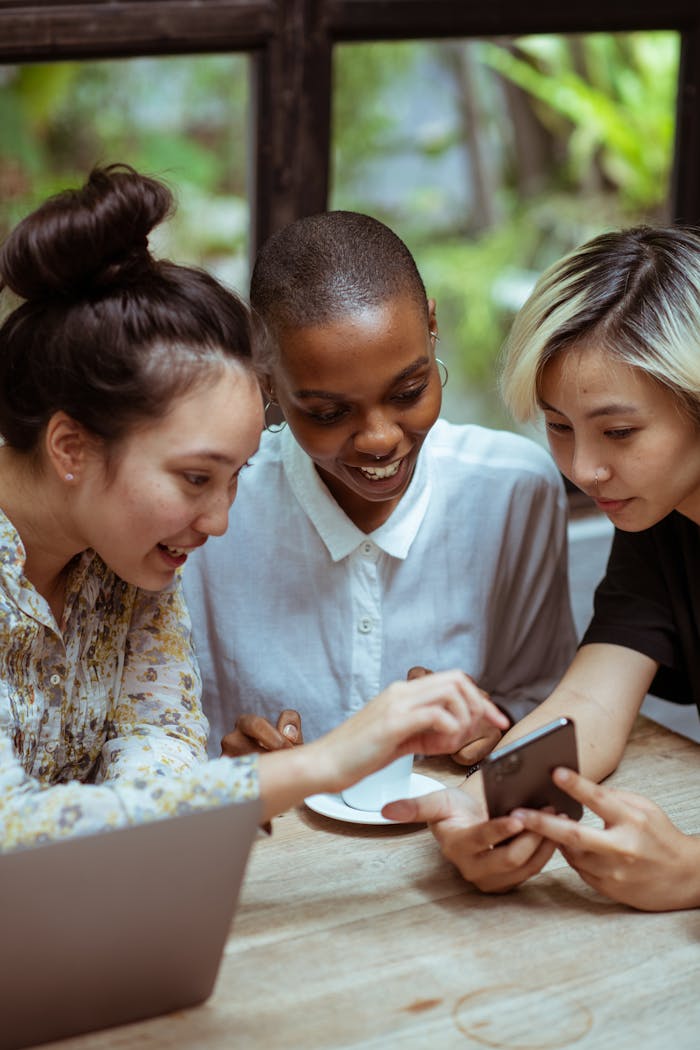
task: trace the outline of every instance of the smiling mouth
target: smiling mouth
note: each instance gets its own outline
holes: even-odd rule
[[[403,461],[403,458],[385,466],[367,466],[358,468],[364,477],[371,481],[377,481],[392,477],[397,474]]]
[[[164,543],[159,543],[158,546],[165,551],[172,557],[177,558],[188,555],[194,548],[190,547],[186,548],[171,546]]]

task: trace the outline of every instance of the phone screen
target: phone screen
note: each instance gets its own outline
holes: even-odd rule
[[[537,809],[552,806],[556,813],[564,813],[576,821],[582,816],[583,810],[580,804],[558,788],[551,779],[551,772],[558,766],[563,766],[578,772],[578,763],[574,722],[567,718],[561,718],[490,754],[482,763],[483,784],[490,819],[508,814],[518,807]]]

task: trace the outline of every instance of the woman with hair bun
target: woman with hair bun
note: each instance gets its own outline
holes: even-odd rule
[[[387,808],[395,819],[428,819],[444,851],[465,877],[485,891],[504,891],[539,871],[557,846],[586,882],[606,896],[643,910],[681,909],[700,906],[700,837],[683,834],[654,803],[639,795],[596,784],[616,768],[647,691],[675,701],[700,704],[700,234],[682,228],[639,228],[601,235],[563,259],[543,275],[515,321],[505,349],[502,386],[506,402],[519,419],[543,414],[551,451],[561,471],[589,495],[616,527],[606,575],[596,591],[594,616],[570,668],[552,695],[503,739],[508,742],[561,716],[571,716],[576,726],[582,775],[558,768],[553,774],[556,785],[603,818],[604,828],[584,827],[561,816],[525,810],[488,822],[482,803],[459,791]]]
[[[147,236],[170,212],[173,200],[166,186],[122,166],[93,171],[84,187],[50,199],[20,223],[0,250],[0,280],[22,300],[0,327],[0,724],[0,849],[6,850],[261,795],[266,819],[317,791],[337,791],[405,752],[449,752],[474,719],[489,718],[502,727],[504,716],[476,693],[460,671],[390,687],[359,716],[313,744],[234,759],[206,759],[207,724],[200,707],[200,685],[179,573],[191,550],[225,531],[240,472],[257,448],[264,416],[258,380],[259,352],[247,306],[205,273],[151,257]]]

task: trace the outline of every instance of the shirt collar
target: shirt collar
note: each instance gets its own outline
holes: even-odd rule
[[[285,473],[294,494],[328,550],[333,561],[338,562],[356,550],[368,538],[389,555],[402,560],[406,558],[427,510],[432,482],[429,455],[426,440],[418,457],[413,477],[406,492],[386,522],[369,535],[358,528],[338,505],[319,476],[310,457],[302,450],[288,427],[281,433],[282,457]]]

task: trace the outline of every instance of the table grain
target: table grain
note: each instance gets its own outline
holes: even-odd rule
[[[696,1050],[700,1045],[700,910],[646,915],[610,901],[588,888],[557,852],[543,871],[515,893],[489,897],[468,886],[442,856],[425,826],[364,826],[333,821],[302,807],[275,819],[273,834],[256,842],[213,996],[200,1007],[51,1045],[62,1050],[99,1050],[201,1048],[208,1050],[360,1050],[494,1047],[503,1050],[538,1050],[573,1047],[577,1050]],[[622,763],[609,782],[650,796],[687,833],[700,833],[699,746],[639,716]],[[464,776],[449,758],[424,761],[417,768],[449,785],[459,785]],[[586,811],[584,822],[600,823]]]

